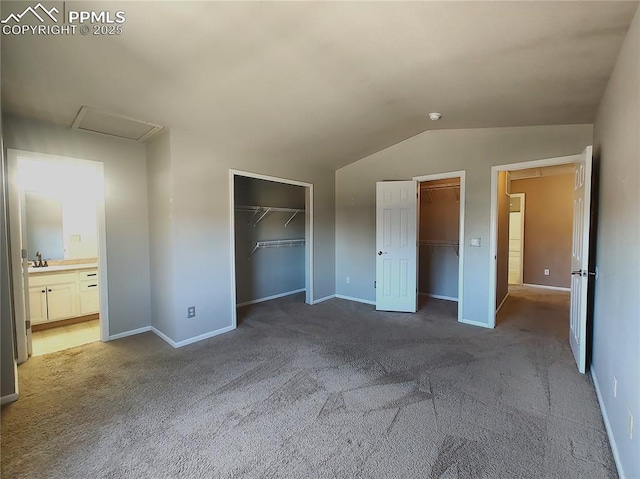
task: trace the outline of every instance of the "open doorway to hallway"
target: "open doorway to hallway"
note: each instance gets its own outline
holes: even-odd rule
[[[517,172],[525,177],[520,180],[532,180],[544,176],[555,177],[555,190],[548,184],[540,188],[540,183],[527,186],[532,190],[524,194],[528,198],[524,221],[524,239],[522,243],[523,266],[523,281],[533,287],[562,291],[569,287],[569,343],[579,371],[585,374],[587,367],[587,352],[590,340],[587,329],[589,310],[588,298],[590,279],[595,274],[590,265],[590,237],[593,221],[591,205],[593,173],[592,146],[587,146],[581,154],[492,167],[491,184],[492,197],[490,242],[491,254],[494,261],[490,269],[489,326],[495,327],[498,314],[509,298],[509,228],[511,196],[514,184],[513,173]],[[539,210],[539,215],[531,215],[534,202]],[[560,273],[552,277],[552,268]],[[551,280],[561,284],[547,284]],[[565,174],[572,170],[572,175]],[[556,167],[550,170],[545,167]]]
[[[572,254],[573,216],[574,164],[567,164],[538,168],[501,172],[501,179],[505,182],[504,187],[499,189],[498,208],[498,270],[496,287],[498,294],[496,300],[499,314],[511,296],[530,299],[536,297],[536,301],[551,300],[548,290],[553,290],[564,293],[568,300],[571,283],[571,258]],[[497,319],[497,325],[510,319],[509,310],[505,310]],[[569,325],[569,311],[562,324],[568,330]]]

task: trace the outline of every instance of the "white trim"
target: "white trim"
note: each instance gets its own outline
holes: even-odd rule
[[[575,163],[581,160],[581,154],[515,163],[493,166],[491,168],[490,211],[490,229],[489,252],[490,264],[489,268],[488,321],[488,327],[495,328],[496,319],[497,271],[497,218],[498,174],[502,171],[513,171],[532,168],[538,168],[557,165]]]
[[[619,477],[622,479],[626,478],[615,439],[605,406],[601,390],[592,364],[589,372],[595,388],[596,394],[601,411],[605,427],[613,455]]]
[[[326,296],[322,298],[315,300],[314,301],[312,304],[316,304],[327,301],[328,300],[334,299],[336,296],[335,294],[327,296]]]
[[[464,267],[465,245],[465,217],[466,195],[466,170],[455,171],[414,177],[412,179],[419,182],[439,180],[440,179],[459,178],[460,184],[459,209],[459,239],[458,262],[458,296],[457,300],[459,304],[458,311],[458,321],[463,323],[464,293]]]
[[[139,328],[132,330],[108,336],[108,341],[116,340],[135,335],[151,331],[151,326],[144,326],[146,327]]]
[[[424,296],[431,297],[431,298],[444,300],[458,302],[458,298],[449,296],[435,294],[420,292],[417,294]]]
[[[459,321],[459,322],[465,324],[483,328],[492,329],[488,324],[472,320],[464,319],[460,320]]]
[[[314,218],[314,208],[313,199],[314,195],[313,184],[299,181],[265,175],[233,169],[229,169],[230,247],[230,268],[231,286],[232,316],[232,329],[237,328],[237,307],[236,284],[235,261],[236,256],[235,241],[235,201],[234,180],[235,176],[240,176],[305,187],[305,286],[306,293],[305,302],[313,305],[314,272],[314,230],[313,226]]]
[[[507,293],[504,298],[503,298],[501,302],[496,309],[496,314],[497,314],[505,303],[509,296],[509,295],[508,291]]]
[[[253,304],[255,304],[267,301],[284,297],[299,293],[307,291],[303,288],[273,295],[237,304],[236,307],[237,308]]]
[[[17,393],[11,393],[0,398],[0,405],[3,405],[17,401],[19,397]]]
[[[335,298],[351,301],[367,304],[376,306],[376,302],[359,298],[348,296],[337,294],[336,293]]]
[[[228,332],[234,330],[235,326],[231,325],[206,333],[190,338],[180,341],[176,342],[160,331],[152,326],[150,330],[174,348],[179,348]]]
[[[542,285],[526,283],[523,283],[523,286],[526,286],[536,288],[554,290],[571,292],[571,289],[566,287],[561,287]]]

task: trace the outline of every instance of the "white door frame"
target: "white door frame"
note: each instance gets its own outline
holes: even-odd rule
[[[512,193],[508,196],[513,197],[520,197],[520,211],[521,215],[520,236],[520,254],[519,281],[519,285],[523,285],[523,273],[524,251],[524,240],[525,208],[525,193]]]
[[[513,171],[534,168],[539,168],[567,164],[573,164],[580,160],[581,154],[567,156],[530,161],[494,166],[491,169],[491,195],[490,218],[490,255],[489,280],[488,328],[495,328],[496,319],[497,261],[497,230],[498,226],[497,216],[498,178],[499,172],[506,171]]]
[[[231,259],[230,263],[231,285],[232,319],[232,325],[234,329],[237,327],[237,317],[236,276],[235,260],[236,256],[235,239],[235,177],[239,176],[264,180],[291,185],[305,187],[305,304],[314,304],[313,287],[313,189],[313,184],[299,181],[259,174],[240,170],[229,169],[229,193],[230,215],[230,237]]]
[[[463,323],[463,295],[464,275],[465,225],[465,208],[466,188],[465,184],[466,170],[455,171],[437,174],[425,175],[411,178],[419,182],[424,182],[445,179],[459,179],[460,183],[459,212],[459,236],[458,277],[458,321]]]
[[[15,316],[16,349],[18,356],[18,364],[28,360],[28,354],[25,341],[17,341],[18,337],[26,337],[27,332],[25,322],[28,311],[28,303],[25,298],[28,290],[28,277],[23,280],[21,272],[23,267],[21,255],[22,205],[19,204],[21,196],[21,189],[18,183],[18,164],[21,159],[55,161],[83,165],[90,164],[96,168],[98,180],[97,204],[98,266],[100,277],[99,287],[100,301],[99,309],[100,319],[100,341],[109,341],[108,288],[106,238],[105,195],[104,184],[104,166],[102,162],[70,157],[12,149],[7,149],[8,201],[14,203],[9,205],[9,212],[10,244],[12,271],[13,297]]]

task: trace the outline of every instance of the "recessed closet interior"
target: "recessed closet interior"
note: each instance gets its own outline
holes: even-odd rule
[[[419,228],[419,257],[418,290],[420,295],[444,300],[458,301],[459,249],[460,214],[460,179],[456,178],[420,182]]]
[[[305,187],[260,179],[235,175],[234,180],[234,210],[236,293],[236,305],[242,306],[305,291],[306,268],[305,251],[306,238],[305,217]]]

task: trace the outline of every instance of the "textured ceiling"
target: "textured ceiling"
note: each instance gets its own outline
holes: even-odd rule
[[[148,2],[67,2],[66,8],[127,12],[121,36],[6,36],[2,37],[2,104],[5,111],[70,126],[81,106],[85,105],[157,124],[202,132],[211,138],[243,144],[248,148],[336,169],[428,129],[591,123],[625,35],[638,3],[632,2],[491,2],[366,2],[343,3],[315,2],[274,3]],[[2,18],[26,5],[2,1]],[[427,118],[428,111],[442,111],[443,117],[437,124]]]

